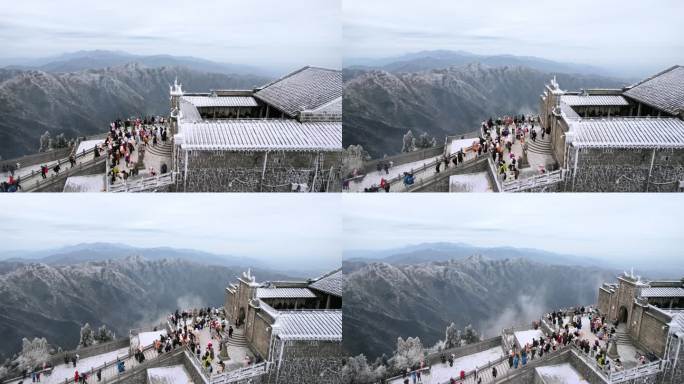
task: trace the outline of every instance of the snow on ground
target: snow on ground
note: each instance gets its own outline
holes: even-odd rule
[[[64,188],[63,192],[100,192],[104,191],[105,187],[105,180],[103,174],[96,174],[98,175],[76,176],[71,176],[67,178]]]
[[[175,365],[177,366],[154,368],[147,369],[147,382],[150,384],[183,384],[192,383],[192,380],[183,365]]]
[[[62,363],[54,367],[51,375],[47,376],[41,374],[41,383],[46,384],[56,384],[63,383],[67,379],[73,378],[76,370],[80,372],[88,372],[92,369],[114,361],[118,358],[122,358],[128,355],[129,349],[130,348],[126,347],[103,354],[79,359],[75,368],[72,365],[70,361],[68,365]],[[22,380],[17,380],[10,384],[17,383]]]
[[[493,348],[474,354],[461,357],[454,360],[453,367],[449,367],[449,363],[439,363],[432,365],[430,372],[424,376],[423,381],[426,382],[437,383],[448,382],[451,377],[457,378],[462,370],[466,372],[473,370],[477,367],[481,367],[503,356],[502,347],[498,346]],[[404,382],[401,377],[390,384],[400,384]]]
[[[388,180],[398,176],[403,176],[403,172],[410,172],[418,169],[424,165],[432,163],[443,156],[441,155],[432,157],[404,164],[394,166],[388,169],[388,175],[383,171],[379,172],[375,170],[370,172],[361,180],[357,182],[353,180],[350,184],[350,190],[355,191],[362,191],[366,188],[370,187],[374,185],[379,186],[381,178]]]
[[[138,334],[139,346],[144,348],[145,347],[153,344],[156,340],[160,339],[160,335],[165,335],[167,334],[166,330],[161,330],[159,331],[143,332]]]
[[[449,192],[492,192],[493,190],[486,172],[479,172],[479,173],[456,175],[450,176],[449,181]]]
[[[479,143],[479,139],[477,138],[471,138],[467,139],[463,139],[457,140],[452,141],[449,147],[449,154],[454,154],[458,152],[459,150],[463,149],[465,152],[467,148],[468,148],[472,147],[473,143]]]
[[[569,363],[565,363],[565,364],[546,366],[536,368],[536,372],[543,380],[545,384],[571,384],[588,383],[588,381],[583,379],[580,375]]]
[[[80,142],[80,143],[76,152],[78,154],[83,153],[81,152],[87,151],[93,148],[97,145],[104,143],[104,139],[98,139],[96,140],[89,140]]]
[[[528,344],[532,345],[534,339],[539,340],[543,337],[543,333],[538,329],[536,330],[530,330],[524,331],[514,332],[514,335],[520,347],[523,347]]]

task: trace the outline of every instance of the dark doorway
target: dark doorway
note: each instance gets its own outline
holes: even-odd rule
[[[621,306],[619,310],[618,319],[619,323],[626,323],[628,319],[628,312],[625,306]]]

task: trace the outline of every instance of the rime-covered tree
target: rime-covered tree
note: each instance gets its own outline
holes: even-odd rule
[[[97,334],[95,338],[98,343],[103,343],[111,341],[115,339],[115,334],[104,325],[103,325],[98,328]]]
[[[461,341],[462,337],[460,329],[459,330],[453,321],[446,329],[446,333],[444,343],[444,349],[448,349],[457,347],[461,345]]]
[[[79,346],[82,347],[87,347],[93,345],[95,340],[95,336],[91,327],[88,322],[81,328],[80,333],[80,337]]]
[[[45,131],[45,133],[40,136],[40,144],[39,151],[41,152],[45,152],[51,149],[51,144],[52,140],[49,131]]]
[[[61,133],[56,136],[54,140],[53,139],[52,149],[59,148],[65,148],[69,146],[69,140],[65,137],[64,133]]]
[[[413,134],[411,130],[409,130],[403,137],[403,141],[402,152],[410,152],[415,150],[415,139]]]
[[[382,365],[375,367],[368,364],[365,356],[362,354],[357,356],[349,358],[341,370],[342,378],[342,383],[347,384],[357,384],[372,383],[383,377],[386,372],[386,367]]]
[[[465,342],[465,344],[470,344],[475,343],[480,341],[480,337],[475,329],[470,324],[465,327],[462,338]]]
[[[430,137],[427,133],[423,133],[416,139],[414,139],[414,150],[423,149],[425,149],[433,147],[436,145],[436,138],[432,137]]]
[[[416,365],[425,358],[425,352],[421,340],[417,337],[413,338],[409,337],[404,341],[400,336],[397,340],[397,345],[396,352],[390,360],[391,363],[394,368],[399,370]]]

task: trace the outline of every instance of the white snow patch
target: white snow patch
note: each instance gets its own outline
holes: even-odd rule
[[[565,363],[565,364],[546,366],[536,368],[536,372],[543,380],[547,384],[571,384],[588,383],[588,381],[583,379],[580,375],[569,363]]]
[[[363,189],[374,185],[379,186],[382,178],[388,181],[398,176],[403,176],[403,172],[413,172],[427,164],[435,162],[438,158],[442,158],[443,154],[438,156],[432,157],[412,162],[399,165],[395,165],[388,169],[388,173],[387,175],[383,169],[379,172],[376,170],[371,171],[361,180],[357,182],[352,181],[350,185],[350,189],[354,189],[356,191],[363,191]]]
[[[63,192],[102,192],[105,188],[104,176],[100,174],[98,175],[76,176],[71,176],[67,178],[64,188]]]
[[[431,371],[426,375],[426,379],[429,375],[429,380],[422,380],[425,382],[439,383],[448,382],[452,378],[458,378],[462,370],[466,372],[473,370],[477,367],[481,367],[486,365],[490,362],[498,359],[503,356],[502,347],[498,346],[493,348],[474,354],[461,357],[454,360],[453,367],[449,367],[448,362],[444,364],[441,363],[435,364],[431,367]],[[404,379],[400,378],[392,382],[392,384],[402,384]]]
[[[515,331],[514,335],[520,347],[523,347],[528,344],[532,345],[534,338],[538,341],[543,337],[543,333],[539,330],[529,330],[516,332]]]
[[[182,384],[193,383],[188,373],[182,365],[175,365],[177,366],[155,368],[151,368],[147,370],[148,381],[147,382],[151,384]]]
[[[449,192],[494,192],[487,176],[487,172],[479,172],[479,173],[456,175],[450,176],[449,181]]]
[[[129,348],[125,347],[120,349],[103,354],[85,358],[79,359],[75,367],[72,366],[71,362],[67,365],[61,363],[56,365],[49,376],[41,375],[41,383],[46,384],[60,384],[65,382],[65,379],[73,379],[75,371],[90,373],[91,369],[97,368],[107,363],[113,362],[118,358],[122,359],[129,354]],[[11,383],[12,384],[17,383],[22,380],[18,380]]]
[[[454,154],[458,152],[458,151],[462,149],[465,151],[464,152],[469,148],[475,143],[479,143],[479,139],[477,138],[470,138],[468,139],[464,139],[456,140],[452,141],[449,147],[449,154]]]
[[[166,330],[161,330],[159,331],[143,332],[138,334],[139,347],[145,347],[153,344],[157,340],[159,340],[161,335],[166,335]]]
[[[80,142],[76,152],[76,154],[79,154],[85,151],[87,151],[93,148],[97,145],[104,143],[104,139],[99,139],[95,140],[89,140]]]

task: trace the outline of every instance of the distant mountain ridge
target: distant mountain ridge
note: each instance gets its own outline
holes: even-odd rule
[[[532,248],[523,248],[508,246],[486,247],[476,246],[464,243],[435,242],[437,243],[424,243],[395,248],[379,250],[345,250],[342,259],[350,265],[356,265],[375,262],[382,262],[394,265],[409,264],[416,264],[428,262],[437,262],[462,259],[476,255],[480,255],[486,258],[497,260],[523,258],[535,262],[557,265],[598,266],[609,268],[606,263],[594,258],[575,255],[563,254]]]
[[[122,259],[132,256],[141,256],[149,260],[172,259],[180,259],[208,265],[213,265],[243,267],[265,267],[262,262],[252,258],[227,255],[220,255],[192,249],[183,249],[168,247],[136,247],[123,244],[107,243],[83,243],[74,245],[51,249],[31,252],[23,251],[0,252],[0,264],[7,263],[16,263],[25,264],[37,262],[55,266],[77,264],[85,262],[93,262]]]
[[[351,58],[345,61],[345,67],[351,69],[378,69],[393,72],[415,72],[459,66],[474,63],[479,63],[490,66],[521,66],[545,72],[573,74],[598,75],[610,76],[611,72],[603,68],[584,64],[564,63],[537,57],[527,56],[519,56],[510,54],[480,55],[464,51],[436,50],[428,50],[396,56],[375,59],[361,58]]]
[[[91,69],[102,69],[136,63],[152,68],[179,66],[196,71],[232,75],[254,75],[268,77],[275,75],[267,70],[253,66],[234,64],[221,63],[189,56],[157,55],[136,55],[121,51],[96,50],[72,52],[49,57],[30,59],[15,59],[5,63],[5,69],[36,70],[59,73],[74,72]]]
[[[0,358],[9,357],[20,349],[22,337],[46,337],[50,343],[66,349],[74,348],[78,341],[80,327],[87,321],[95,328],[103,324],[124,337],[130,329],[157,324],[165,319],[165,315],[178,308],[194,308],[204,306],[221,306],[224,301],[224,291],[227,283],[241,273],[243,269],[201,264],[179,259],[165,259],[151,260],[137,256],[120,259],[55,266],[40,263],[24,264],[5,274],[0,274],[0,332],[3,336],[3,341],[0,345]],[[252,268],[252,273],[262,281],[291,279],[289,276],[259,268]]]
[[[129,63],[120,66],[61,73],[30,70],[0,69],[0,157],[7,159],[37,152],[39,147],[39,137],[47,130],[53,137],[61,133],[70,138],[107,132],[109,121],[133,116],[168,115],[170,111],[169,96],[169,86],[177,78],[182,84],[185,91],[206,92],[212,89],[228,88],[249,89],[266,84],[272,78],[252,75],[231,75],[201,72],[180,66],[147,67],[138,63]]]
[[[469,324],[487,337],[497,336],[503,327],[527,324],[549,311],[573,305],[589,305],[596,302],[598,288],[603,281],[611,281],[617,272],[600,268],[542,264],[521,258],[493,260],[478,255],[458,260],[396,265],[383,262],[373,262],[350,269],[347,261],[342,262],[347,280],[344,297],[344,318],[343,327],[345,348],[352,355],[363,353],[372,360],[383,353],[390,354],[395,346],[397,337],[419,336],[424,346],[430,346],[443,337],[446,326],[453,321],[460,329]]]
[[[395,154],[401,151],[403,135],[410,129],[416,137],[424,132],[442,142],[447,135],[459,135],[477,131],[482,121],[490,117],[519,114],[537,114],[539,110],[539,100],[546,83],[555,76],[563,89],[574,90],[585,88],[618,88],[627,85],[627,81],[602,76],[544,72],[524,66],[489,66],[478,62],[459,66],[410,72],[395,72],[379,69],[346,68],[343,72],[345,88],[343,99],[343,145],[361,144],[374,158]]]

